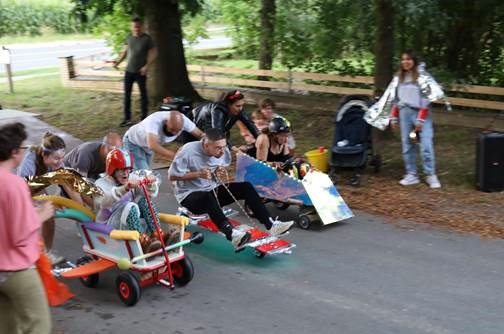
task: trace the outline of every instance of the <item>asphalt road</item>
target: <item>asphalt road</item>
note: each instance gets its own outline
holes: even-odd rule
[[[54,308],[52,312],[57,332],[72,333],[284,333],[408,334],[435,333],[451,334],[470,333],[504,333],[504,293],[501,285],[504,280],[504,248],[502,240],[484,240],[471,236],[462,236],[406,225],[402,229],[386,223],[382,219],[356,211],[356,217],[345,222],[306,231],[294,228],[287,238],[298,245],[292,255],[281,255],[257,259],[250,250],[235,255],[229,243],[216,234],[206,233],[204,244],[187,246],[186,250],[195,267],[195,278],[186,286],[172,290],[159,286],[146,287],[138,304],[130,308],[125,307],[116,296],[114,281],[118,271],[114,269],[102,275],[99,287],[95,289],[84,288],[77,280],[67,281],[78,298],[61,307]],[[73,223],[58,222],[56,247],[73,259],[80,256],[80,244]],[[174,212],[176,204],[168,183],[163,182],[161,195],[156,202],[162,212]],[[290,208],[288,211],[274,213],[293,218],[297,212]]]
[[[16,71],[38,68],[59,66],[58,57],[68,56],[72,55],[76,58],[98,54],[102,54],[100,57],[105,60],[110,58],[111,50],[106,44],[104,40],[85,40],[83,41],[66,41],[42,43],[9,45],[7,46],[11,52],[12,70],[15,74]],[[209,39],[200,39],[191,47],[197,50],[219,48],[231,45],[231,39],[224,36],[217,36]],[[5,71],[3,64],[0,68],[0,73]]]
[[[102,274],[97,289],[84,288],[78,280],[65,280],[77,297],[60,307],[52,308],[55,333],[100,333],[227,334],[232,333],[341,334],[500,334],[504,333],[504,245],[502,240],[483,240],[475,236],[461,235],[429,229],[411,223],[389,224],[382,218],[355,211],[356,216],[348,221],[306,231],[294,227],[287,238],[298,245],[291,254],[257,259],[250,250],[235,254],[230,244],[217,234],[205,233],[206,241],[200,245],[190,245],[184,249],[194,264],[195,277],[187,286],[171,290],[160,285],[143,288],[141,300],[133,307],[125,307],[116,295],[114,280],[119,272],[116,268]],[[73,222],[58,219],[55,248],[73,261],[82,255],[81,244]],[[177,206],[169,184],[164,180],[156,204],[161,212],[173,213]],[[10,122],[14,116],[30,128],[30,143],[46,129],[42,121],[6,114],[0,124]],[[277,212],[273,214],[293,219],[297,212],[292,208],[285,212]],[[78,142],[74,137],[65,136],[69,149]],[[161,170],[161,176],[166,177],[166,170]]]

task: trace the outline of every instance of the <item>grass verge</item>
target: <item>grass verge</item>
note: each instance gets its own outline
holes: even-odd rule
[[[16,71],[12,73],[12,74],[14,78],[16,77],[30,75],[44,74],[51,73],[58,73],[59,69],[58,67],[44,67],[46,68],[41,68],[24,70]],[[3,73],[0,73],[0,78],[6,78],[7,76],[5,72],[1,72]]]

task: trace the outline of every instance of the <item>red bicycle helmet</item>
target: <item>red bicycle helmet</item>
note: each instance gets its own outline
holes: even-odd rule
[[[106,174],[112,176],[117,169],[133,168],[134,162],[133,157],[128,151],[121,149],[114,149],[108,153],[106,160]]]

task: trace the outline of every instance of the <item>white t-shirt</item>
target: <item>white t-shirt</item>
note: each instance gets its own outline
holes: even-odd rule
[[[183,127],[180,132],[173,136],[166,136],[163,131],[163,126],[171,111],[160,111],[152,114],[139,123],[129,128],[125,135],[131,143],[144,148],[148,148],[147,140],[147,136],[149,133],[158,136],[158,142],[161,144],[172,142],[183,132],[181,131],[191,132],[197,127],[189,118],[182,114],[183,120]]]

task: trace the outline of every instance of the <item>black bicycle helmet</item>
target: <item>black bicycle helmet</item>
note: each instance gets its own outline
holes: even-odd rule
[[[269,133],[275,134],[282,133],[286,133],[290,132],[290,127],[291,129],[290,123],[288,120],[283,117],[276,116],[269,122],[268,129]]]

